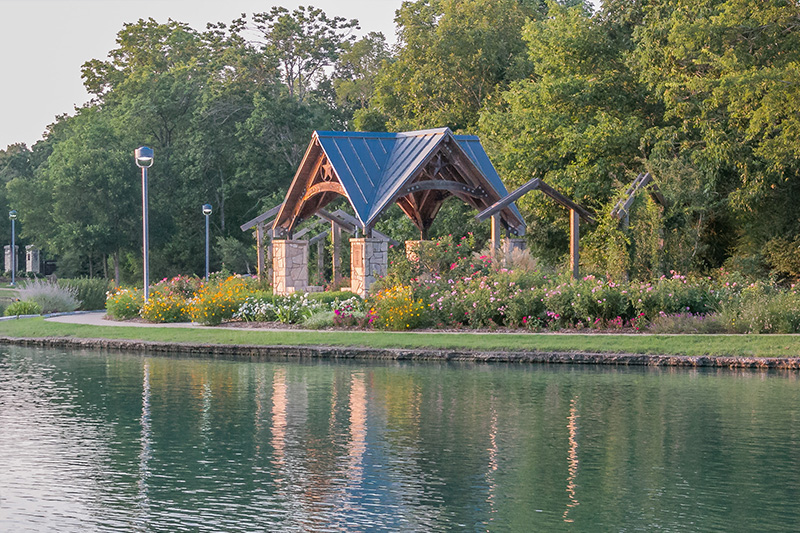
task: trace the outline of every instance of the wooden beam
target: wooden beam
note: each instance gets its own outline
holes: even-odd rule
[[[567,208],[574,211],[583,219],[587,222],[592,223],[596,222],[594,215],[581,205],[569,199],[545,183],[540,181],[539,189],[558,203]]]
[[[431,190],[444,190],[458,192],[466,195],[486,198],[487,194],[481,186],[473,187],[469,185],[455,181],[445,180],[424,180],[413,183],[404,190],[405,194],[410,194],[418,191]]]
[[[307,201],[310,197],[326,192],[334,192],[343,196],[346,196],[346,192],[340,183],[336,182],[320,182],[308,188],[302,199],[303,202]]]
[[[324,240],[320,239],[316,241],[317,243],[317,279],[318,283],[322,284],[324,277]],[[328,231],[320,233],[322,235],[326,235]]]
[[[480,222],[492,216],[496,213],[507,207],[527,193],[540,187],[541,180],[538,178],[534,178],[503,198],[499,200],[481,212],[475,218]]]
[[[327,221],[338,224],[341,227],[346,231],[350,233],[354,233],[356,229],[356,225],[352,224],[343,218],[339,216],[329,212],[323,209],[319,209],[316,213],[317,216]]]
[[[335,222],[331,222],[331,227],[333,250],[332,260],[333,280],[334,287],[338,287],[341,282],[341,260],[340,256],[341,238],[341,226]]]
[[[356,226],[359,224],[357,219],[351,215],[345,212],[340,209],[338,209],[331,214],[338,217],[343,220],[352,224]],[[391,238],[387,235],[373,228],[370,230],[375,238],[387,241],[394,246],[398,246],[401,244],[399,242]]]
[[[254,227],[259,224],[268,222],[271,218],[275,217],[281,208],[283,204],[279,204],[264,213],[240,226],[241,231],[246,231]]]

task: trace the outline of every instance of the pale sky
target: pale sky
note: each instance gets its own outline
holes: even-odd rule
[[[359,35],[372,31],[381,31],[390,43],[395,41],[394,15],[403,0],[310,0],[298,2],[286,0],[216,0],[0,0],[0,115],[0,150],[15,142],[24,142],[30,147],[41,138],[47,126],[55,121],[57,115],[74,113],[74,108],[85,103],[89,98],[83,87],[80,70],[83,63],[93,58],[106,59],[109,51],[116,47],[115,37],[125,23],[151,17],[162,24],[169,18],[187,23],[196,30],[203,30],[208,22],[229,22],[244,13],[266,12],[274,5],[281,5],[291,10],[300,5],[311,5],[323,9],[327,15],[359,20],[361,29]]]
[[[323,9],[327,15],[359,20],[361,29],[359,35],[372,31],[382,32],[390,43],[395,43],[394,13],[402,5],[402,0],[308,0],[299,2],[284,0],[0,0],[0,130],[0,149],[5,149],[10,143],[23,142],[30,146],[41,139],[46,128],[59,114],[74,114],[74,108],[89,100],[81,79],[81,64],[91,59],[106,59],[109,51],[116,47],[115,38],[123,23],[151,17],[162,24],[169,18],[186,23],[196,30],[204,30],[208,22],[229,22],[245,13],[266,12],[275,4],[293,9],[300,5],[311,5]]]

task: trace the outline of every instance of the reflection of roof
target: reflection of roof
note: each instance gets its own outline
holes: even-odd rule
[[[313,210],[322,207],[334,197],[331,186],[314,190],[313,194],[330,195],[312,202],[308,192],[311,187],[326,181],[338,181],[342,188],[336,192],[347,197],[362,225],[372,227],[382,212],[401,197],[411,194],[406,188],[416,180],[427,180],[434,189],[445,180],[465,185],[465,189],[452,193],[464,197],[470,194],[469,202],[479,208],[507,195],[506,189],[476,136],[454,136],[448,128],[428,130],[398,133],[320,131],[315,133],[275,223],[276,227],[291,228],[300,219],[310,216]],[[505,219],[513,227],[525,225],[519,212],[513,204],[504,213]],[[431,170],[431,163],[436,154],[442,154],[442,159],[454,169],[445,174],[439,173],[441,165]],[[321,175],[327,163],[332,170],[326,178]],[[440,202],[449,192],[440,191],[435,201]],[[434,217],[439,208],[430,207],[427,214]],[[486,197],[475,200],[475,189]],[[414,205],[423,203],[420,196]],[[454,190],[451,183],[444,188]]]

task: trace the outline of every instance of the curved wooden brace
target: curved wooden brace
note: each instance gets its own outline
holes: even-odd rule
[[[343,196],[346,196],[346,192],[340,183],[336,182],[321,182],[312,186],[307,190],[302,199],[303,202],[316,195],[327,192],[332,192],[337,193]]]
[[[475,197],[485,197],[487,194],[480,186],[474,187],[458,182],[449,180],[424,180],[412,184],[404,189],[402,195],[407,195],[416,192],[426,190],[445,190],[452,191]]]

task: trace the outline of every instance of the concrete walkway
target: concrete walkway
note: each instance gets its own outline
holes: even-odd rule
[[[156,324],[152,323],[128,321],[118,321],[105,319],[106,311],[94,311],[90,312],[81,312],[56,315],[44,319],[47,321],[71,324],[79,324],[95,326],[114,326],[137,327],[161,327],[184,328],[207,328],[212,327],[193,323],[162,323]]]

